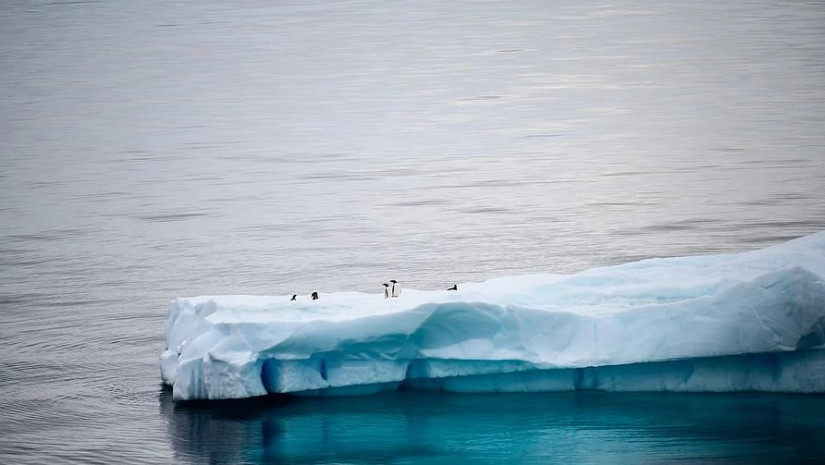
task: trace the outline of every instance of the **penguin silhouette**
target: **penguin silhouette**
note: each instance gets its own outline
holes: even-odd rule
[[[458,284],[454,284],[454,285],[446,290],[451,291],[456,291],[458,290],[457,285]]]
[[[312,300],[318,300],[319,298],[318,292],[312,292],[311,297]]]
[[[391,290],[391,294],[390,292],[391,297],[399,297],[401,292],[400,285],[398,285],[398,282],[394,279],[390,280],[391,284],[392,282]]]
[[[383,283],[384,289],[384,295],[385,299],[389,298],[390,296],[390,291],[389,284],[387,283]]]
[[[290,301],[296,301],[297,299],[297,295],[292,295],[292,299],[291,297]]]

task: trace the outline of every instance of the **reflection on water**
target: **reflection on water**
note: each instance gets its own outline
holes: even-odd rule
[[[687,394],[571,392],[567,393],[500,395],[455,395],[434,393],[396,392],[366,397],[301,399],[281,398],[193,405],[172,404],[170,392],[163,392],[160,398],[161,411],[167,420],[177,459],[193,463],[376,463],[513,463],[556,463],[667,463],[671,462],[738,463],[822,462],[825,458],[825,450],[819,446],[825,442],[825,397],[754,394]]]

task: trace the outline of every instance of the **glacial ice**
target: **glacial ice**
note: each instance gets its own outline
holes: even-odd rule
[[[172,387],[174,400],[245,398],[275,393],[306,395],[362,394],[390,389],[426,389],[462,392],[545,391],[592,389],[615,391],[757,391],[825,393],[825,231],[765,249],[737,254],[651,259],[564,275],[545,274],[497,278],[480,283],[458,284],[459,291],[421,291],[407,288],[399,298],[385,300],[383,295],[354,292],[325,293],[317,302],[306,298],[292,303],[289,296],[209,296],[173,299],[165,334],[166,348],[160,356],[162,380]]]

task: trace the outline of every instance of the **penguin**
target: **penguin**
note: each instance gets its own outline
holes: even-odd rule
[[[458,284],[454,284],[454,285],[446,290],[451,291],[456,291],[458,290],[457,285]]]
[[[297,299],[297,295],[292,295],[291,299],[289,300],[292,301],[296,301]]]
[[[390,296],[390,291],[389,284],[387,283],[383,283],[384,289],[384,295],[385,299],[389,298]]]
[[[318,292],[312,292],[311,297],[312,300],[318,300],[319,298]]]
[[[398,282],[394,279],[390,280],[391,284],[392,282],[391,291],[391,297],[399,297],[401,292],[400,285],[398,285]]]

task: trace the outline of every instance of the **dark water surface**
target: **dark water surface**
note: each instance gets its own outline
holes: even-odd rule
[[[488,395],[463,395],[400,392],[361,398],[356,401],[344,398],[301,399],[285,403],[222,403],[199,407],[174,406],[167,395],[161,396],[161,410],[169,416],[170,436],[175,437],[177,457],[197,464],[205,457],[220,463],[370,463],[378,464],[507,463],[767,463],[820,462],[825,460],[825,433],[820,419],[825,413],[825,402],[816,397],[749,394],[600,393],[594,392]]]
[[[723,253],[755,249],[825,229],[825,2],[654,2],[316,2],[288,1],[74,2],[14,0],[0,3],[0,463],[240,463],[673,462],[789,462],[821,459],[823,398],[814,396],[731,395],[725,396],[571,394],[461,397],[403,393],[372,398],[309,400],[269,407],[174,408],[160,388],[158,364],[167,303],[173,297],[208,294],[283,294],[353,290],[381,292],[380,283],[394,277],[409,287],[425,289],[519,273],[566,272],[649,257]]]

